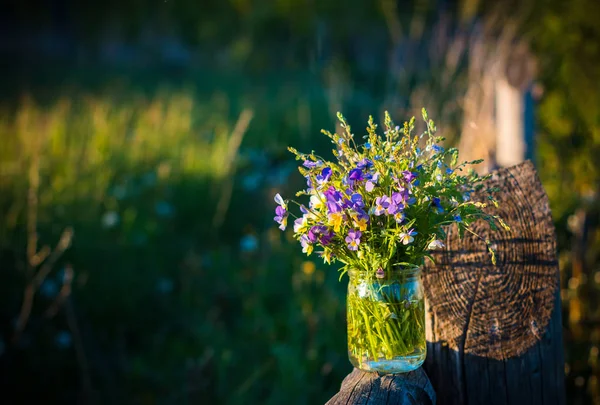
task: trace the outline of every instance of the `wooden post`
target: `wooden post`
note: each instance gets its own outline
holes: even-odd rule
[[[380,375],[372,372],[365,372],[355,368],[352,373],[347,376],[342,383],[340,391],[328,401],[326,405],[366,404],[375,405],[385,405],[389,404],[408,405],[432,405],[436,403],[436,397],[430,382],[422,368],[403,374]]]
[[[428,351],[425,367],[441,404],[546,404],[565,404],[565,398],[559,275],[556,252],[556,238],[547,197],[531,162],[527,162],[494,172],[487,186],[499,187],[502,191],[496,194],[501,206],[490,210],[503,216],[511,228],[510,232],[490,231],[485,224],[477,225],[476,232],[491,241],[497,252],[497,266],[491,265],[485,243],[469,234],[459,240],[457,230],[450,227],[446,241],[446,249],[435,256],[437,265],[425,270],[424,284],[428,305],[426,316]],[[482,201],[484,196],[474,197]]]
[[[405,374],[383,376],[354,370],[343,382],[340,391],[327,404],[434,404],[437,397],[442,405],[466,404],[507,405],[527,404],[564,405],[565,397],[559,276],[556,253],[556,239],[547,197],[531,162],[527,161],[516,166],[496,171],[488,182],[488,187],[499,187],[502,192],[495,194],[501,206],[489,210],[500,214],[512,228],[510,232],[490,231],[486,224],[473,224],[477,233],[491,241],[497,253],[497,266],[492,265],[484,242],[468,234],[461,240],[455,228],[448,228],[446,248],[435,255],[436,265],[425,268],[423,279],[427,301],[426,319],[428,351],[424,368]],[[474,195],[472,199],[484,201],[485,195]]]

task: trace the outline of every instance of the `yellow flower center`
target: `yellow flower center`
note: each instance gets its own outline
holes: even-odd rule
[[[338,212],[334,213],[330,213],[329,216],[328,226],[333,226],[335,232],[339,232],[341,226],[343,221],[343,217],[342,213]]]

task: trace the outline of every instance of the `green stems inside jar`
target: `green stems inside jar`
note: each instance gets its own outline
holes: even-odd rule
[[[424,318],[424,303],[419,270],[404,270],[387,273],[381,280],[364,272],[350,271],[347,302],[348,342],[349,357],[353,365],[364,370],[381,371],[378,362],[386,363],[383,371],[397,372],[393,365],[393,361],[407,362],[417,367],[424,361],[426,349]],[[401,364],[400,371],[406,371]]]

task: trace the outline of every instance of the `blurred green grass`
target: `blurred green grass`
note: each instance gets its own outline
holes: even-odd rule
[[[54,244],[64,227],[73,226],[75,240],[40,288],[30,322],[7,364],[12,375],[3,383],[19,391],[23,398],[49,398],[57,404],[75,394],[87,372],[99,403],[196,403],[199,398],[214,403],[247,403],[250,397],[262,403],[281,403],[293,397],[295,403],[323,402],[336,391],[342,377],[351,369],[345,357],[344,289],[333,270],[305,260],[271,223],[272,194],[302,180],[285,154],[285,144],[309,142],[305,119],[329,120],[317,103],[310,102],[310,89],[294,89],[284,85],[281,95],[250,103],[218,90],[206,98],[181,89],[159,90],[153,96],[134,92],[99,94],[76,92],[57,94],[54,101],[39,101],[27,95],[14,105],[5,105],[0,114],[0,208],[0,262],[5,270],[0,288],[4,342],[9,343],[11,325],[19,311],[26,257],[28,186],[31,166],[39,166],[38,228],[40,245]],[[85,372],[73,349],[77,339],[61,314],[49,320],[42,315],[60,289],[66,264],[74,269],[72,301],[81,331],[81,340],[89,370]],[[253,114],[241,146],[234,140],[235,127],[244,110]],[[23,382],[36,375],[36,393],[30,392]],[[221,221],[215,220],[223,203],[228,207]],[[281,114],[282,108],[297,114]]]

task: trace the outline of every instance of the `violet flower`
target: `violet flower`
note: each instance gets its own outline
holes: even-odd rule
[[[365,188],[367,192],[372,192],[379,180],[379,173],[377,172],[371,175],[369,172],[365,177],[368,180],[365,184]]]
[[[355,229],[348,231],[348,235],[345,239],[345,240],[348,245],[349,250],[355,251],[359,249],[358,248],[360,243],[360,238],[362,234],[359,230],[353,230]]]
[[[409,193],[408,189],[401,187],[399,192],[394,192],[391,197],[391,201],[398,206],[404,208],[404,206],[409,199]]]
[[[410,184],[410,183],[417,178],[416,174],[410,171],[403,171],[402,174],[405,181]]]
[[[390,198],[384,195],[376,198],[374,210],[374,215],[379,216],[385,213],[386,209],[388,208],[390,204]]]
[[[364,179],[362,170],[357,168],[358,169],[352,169],[349,173],[348,177],[352,182],[359,181],[363,180]]]
[[[398,205],[392,200],[389,205],[386,211],[388,215],[393,215],[399,211],[400,209]]]
[[[356,167],[361,170],[366,169],[367,169],[373,166],[373,162],[366,158],[364,158],[358,162]]]
[[[364,203],[362,195],[358,193],[356,193],[351,196],[350,200],[351,204],[350,208],[355,209],[355,210],[364,208]]]
[[[315,225],[310,229],[308,233],[308,237],[309,241],[313,243],[318,242],[325,246],[330,243],[334,235],[326,226],[320,225]]]
[[[338,213],[342,211],[342,206],[340,206],[337,202],[330,200],[326,203],[329,214],[330,213]]]
[[[273,219],[280,225],[278,229],[285,230],[287,225],[287,219],[289,214],[287,210],[287,204],[278,192],[274,197],[274,201],[278,204],[275,211],[276,215]]]
[[[312,253],[313,247],[310,240],[307,235],[303,235],[300,237],[300,241],[302,248],[302,252],[308,254]]]
[[[331,185],[328,189],[323,192],[323,194],[325,197],[327,202],[334,202],[339,204],[342,203],[343,198],[343,194],[332,186]]]
[[[321,234],[319,241],[323,246],[325,246],[329,244],[333,238],[334,236],[334,234],[331,230],[327,229]]]
[[[328,167],[325,167],[321,172],[321,173],[316,176],[316,181],[317,179],[318,184],[323,184],[327,182],[328,182],[332,175],[332,169]]]
[[[394,221],[395,219],[396,223],[400,223],[404,221],[405,217],[405,214],[401,211],[399,211],[394,214]]]
[[[286,209],[282,206],[277,206],[275,211],[276,215],[274,218],[275,221],[280,224],[279,229],[284,230],[286,229],[287,223],[288,213]]]
[[[408,244],[413,242],[414,240],[414,235],[418,234],[417,233],[414,229],[411,229],[406,232],[404,232],[400,233],[399,238],[400,236],[400,243],[401,241],[404,245],[408,245]]]

